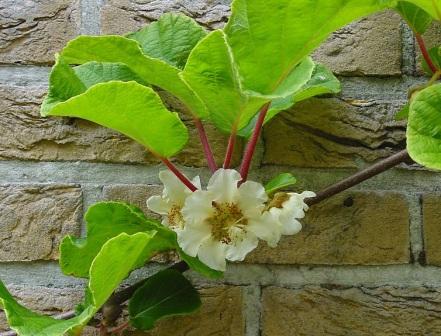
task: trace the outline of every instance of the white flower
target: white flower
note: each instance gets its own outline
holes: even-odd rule
[[[277,193],[271,201],[269,205],[269,209],[268,211],[276,217],[282,226],[282,235],[293,235],[297,233],[302,229],[302,225],[297,219],[304,218],[305,214],[309,207],[304,201],[307,198],[315,197],[315,193],[309,191],[305,191],[301,194],[295,193]]]
[[[149,209],[163,216],[162,224],[171,228],[177,231],[184,228],[184,221],[182,217],[181,211],[184,205],[186,198],[192,193],[171,171],[160,171],[159,177],[164,186],[162,196],[152,196],[147,201],[147,205]],[[191,181],[197,188],[201,188],[200,178],[197,176]]]
[[[233,261],[242,261],[248,253],[257,247],[259,238],[266,241],[273,246],[279,241],[281,233],[281,226],[278,220],[274,220],[276,216],[268,211],[264,212],[266,202],[268,197],[263,186],[259,183],[248,181],[238,187],[238,183],[241,179],[240,174],[234,170],[219,169],[212,177],[208,184],[207,190],[198,190],[188,197],[182,210],[182,215],[185,222],[184,229],[178,232],[178,242],[181,248],[190,256],[197,257],[204,263],[214,269],[222,271],[226,269],[226,259]]]

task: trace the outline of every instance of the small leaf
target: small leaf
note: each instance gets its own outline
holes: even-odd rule
[[[242,91],[242,89],[237,69],[228,47],[224,34],[220,29],[213,32],[203,39],[195,48],[190,55],[189,59],[181,76],[203,101],[207,107],[210,114],[211,119],[219,129],[229,133],[236,129],[240,129],[249,123],[251,119],[268,99],[258,97],[254,97]]]
[[[166,109],[157,93],[151,89],[135,82],[122,82],[112,81],[93,86],[84,93],[57,105],[50,110],[46,115],[76,117],[88,120],[109,128],[116,130],[135,140],[154,153],[163,157],[168,157],[172,156],[181,150],[188,140],[188,133],[185,126],[176,113],[172,113]]]
[[[398,121],[404,120],[408,118],[409,113],[410,105],[408,102],[407,104],[403,106],[400,110],[395,116],[395,120]]]
[[[63,240],[60,246],[60,265],[64,274],[80,277],[87,277],[89,274],[89,269],[92,262],[103,246],[108,240],[117,236],[122,233],[133,234],[140,232],[157,231],[155,239],[150,243],[155,245],[155,252],[166,251],[174,248],[176,244],[176,238],[174,233],[156,221],[149,219],[143,214],[141,210],[131,205],[119,202],[101,202],[95,204],[88,209],[85,216],[85,220],[87,224],[87,236],[84,238],[77,238],[70,236],[66,236]]]
[[[207,112],[205,106],[195,94],[179,76],[180,69],[173,66],[160,59],[151,57],[143,53],[139,44],[134,40],[119,36],[80,36],[68,43],[61,53],[64,59],[70,64],[84,64],[92,61],[99,62],[121,63],[127,66],[134,73],[145,82],[159,87],[168,91],[182,101],[189,109],[192,113],[201,118],[207,117]]]
[[[432,22],[432,18],[429,14],[419,7],[413,4],[406,1],[399,1],[396,9],[406,21],[413,30],[417,33],[422,34],[428,29]]]
[[[201,39],[207,35],[205,29],[198,24],[195,20],[182,14],[176,13],[168,13],[161,16],[159,20],[150,24],[138,31],[127,36],[129,38],[138,41],[144,53],[145,54],[154,58],[160,59],[179,69],[183,69],[187,61],[189,55],[191,51]]]
[[[412,101],[410,107],[408,120],[407,137],[407,148],[412,159],[428,168],[441,170],[441,83],[427,88],[419,92]]]
[[[433,63],[437,69],[441,69],[441,55],[440,53],[441,47],[434,47],[429,50],[429,56]],[[424,57],[421,57],[421,64],[423,69],[426,74],[430,77],[434,74],[433,73],[426,61]]]
[[[265,185],[265,189],[267,194],[269,195],[281,189],[283,189],[293,185],[296,184],[297,180],[296,179],[292,174],[288,173],[282,173],[274,178]]]
[[[153,328],[156,321],[168,316],[184,315],[192,313],[200,307],[201,303],[199,295],[197,291],[192,285],[179,271],[168,269],[160,272],[149,278],[142,287],[137,290],[129,301],[129,312],[131,325],[140,330],[149,330]]]

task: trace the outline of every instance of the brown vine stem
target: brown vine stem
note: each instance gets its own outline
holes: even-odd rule
[[[412,162],[407,150],[403,150],[367,168],[362,170],[351,176],[337,183],[332,185],[317,193],[315,197],[306,199],[305,202],[309,205],[313,205],[318,203],[330,197],[340,193],[354,186],[359,184],[364,181],[369,179],[401,163],[406,162]]]

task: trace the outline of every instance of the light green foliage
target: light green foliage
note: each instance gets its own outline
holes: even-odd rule
[[[296,179],[292,174],[288,173],[283,173],[270,180],[265,186],[265,190],[268,195],[270,195],[279,190],[282,189],[289,187],[295,184],[296,184],[297,180]]]
[[[121,82],[113,81],[95,85],[82,94],[74,97],[63,103],[58,104],[49,111],[47,115],[77,117],[85,119],[118,131],[139,142],[152,152],[163,157],[168,157],[172,156],[182,149],[188,140],[188,131],[176,113],[172,113],[166,109],[158,95],[151,89],[135,82]]]
[[[172,316],[190,314],[199,308],[201,304],[200,298],[198,293],[192,285],[180,272],[171,269],[167,269],[156,274],[148,279],[143,286],[136,291],[129,302],[129,312],[131,325],[141,330],[149,330],[153,328],[156,321],[162,318]]]
[[[394,4],[395,1],[361,0],[314,0],[234,0],[232,6],[232,15],[225,29],[235,60],[238,65],[243,82],[245,88],[262,94],[271,95],[289,75],[299,63],[315,49],[334,31],[357,18],[368,15]]]
[[[412,159],[421,164],[429,168],[436,169],[441,169],[441,83],[427,88],[418,93],[411,103],[408,120],[407,137],[407,148]]]
[[[87,277],[93,260],[106,242],[110,239],[117,236],[122,233],[133,234],[140,232],[146,232],[153,231],[157,232],[151,243],[155,248],[155,252],[170,250],[174,248],[176,244],[176,240],[174,232],[163,226],[158,222],[148,218],[137,207],[120,202],[101,202],[95,204],[89,208],[85,216],[85,220],[87,224],[87,234],[85,238],[76,238],[72,236],[66,236],[63,240],[60,246],[60,266],[65,274],[80,277]]]
[[[403,106],[401,110],[395,115],[395,120],[398,121],[405,120],[407,119],[409,114],[410,105],[408,102],[407,104]]]
[[[147,233],[139,233],[132,235],[122,234],[106,242],[94,260],[90,269],[90,277],[89,284],[87,288],[87,296],[84,310],[77,316],[68,320],[57,320],[53,318],[37,314],[31,311],[17,303],[4,286],[0,281],[0,301],[6,313],[9,325],[21,336],[62,336],[68,333],[74,335],[79,334],[81,329],[94,315],[107,300],[113,292],[135,267],[139,264],[139,260],[144,259],[150,252],[149,244],[153,236]]]
[[[134,33],[128,35],[127,37],[138,41],[144,53],[149,56],[155,58],[160,59],[179,69],[183,69],[187,61],[187,59],[191,51],[195,46],[207,33],[200,25],[191,18],[181,14],[173,13],[168,13],[161,16],[159,20]]]
[[[437,20],[441,20],[441,0],[406,0],[405,2],[411,3],[419,7],[429,14],[435,19]]]
[[[146,84],[125,65],[117,63],[103,63],[91,62],[72,68],[62,59],[64,58],[58,56],[50,75],[50,80],[49,91],[41,107],[41,113],[45,115],[49,114],[51,109],[58,104],[83,93],[92,86],[99,83],[115,80],[122,81],[136,81],[142,84]]]
[[[229,133],[233,130],[240,129],[245,126],[267,100],[263,98],[253,97],[243,91],[241,86],[239,74],[222,31],[218,30],[213,32],[203,39],[192,52],[182,75],[184,79],[195,91],[204,102],[210,113],[211,120],[215,123],[218,128]]]
[[[404,1],[399,1],[396,9],[406,21],[413,30],[417,33],[422,34],[428,29],[432,22],[432,17],[426,12],[422,9],[411,3]]]
[[[154,58],[144,54],[139,44],[134,40],[119,36],[80,36],[68,43],[66,47],[62,50],[61,55],[69,64],[83,64],[93,61],[100,62],[123,63],[145,82],[159,87],[170,92],[182,101],[189,109],[194,114],[202,118],[207,116],[206,108],[200,100],[188,86],[179,77],[179,69],[160,59]]]
[[[326,94],[334,94],[339,93],[341,89],[341,85],[338,79],[334,76],[332,72],[323,65],[319,64],[315,64],[309,80],[295,92],[286,97],[273,100],[264,122],[264,124],[268,123],[271,120],[279,113],[290,108],[297,103],[315,96]],[[250,137],[255,126],[257,116],[252,119],[248,125],[239,132],[239,135],[248,138]],[[303,70],[302,64],[311,62],[309,56],[304,62],[299,65],[299,71]]]

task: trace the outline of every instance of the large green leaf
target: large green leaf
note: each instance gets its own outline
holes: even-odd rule
[[[417,6],[423,9],[424,10],[434,18],[437,20],[441,20],[441,0],[405,0],[407,1],[402,1],[405,2],[412,3]]]
[[[425,89],[418,93],[411,103],[408,117],[407,140],[407,148],[412,159],[421,164],[429,168],[441,170],[441,84],[437,84]]]
[[[168,269],[160,272],[149,278],[142,287],[137,290],[129,301],[129,312],[131,325],[140,330],[149,330],[153,328],[156,321],[168,316],[184,315],[192,313],[200,307],[201,303],[199,295],[197,291],[192,285],[179,271]]]
[[[186,63],[188,57],[191,51],[196,45],[207,33],[203,27],[199,25],[196,21],[182,14],[176,13],[168,13],[161,16],[158,21],[150,24],[138,31],[127,36],[129,38],[138,41],[142,49],[145,54],[154,58],[160,59],[179,69],[183,69]]]
[[[241,85],[239,76],[234,61],[231,56],[224,34],[220,29],[213,32],[203,39],[191,53],[184,70],[181,75],[188,84],[201,98],[209,110],[211,120],[215,123],[218,128],[229,133],[234,130],[243,128],[258,111],[260,107],[269,100],[259,97],[253,97],[243,91]]]
[[[315,96],[326,94],[335,94],[341,92],[341,85],[339,81],[328,68],[320,64],[315,64],[311,78],[300,88],[292,94],[286,97],[273,100],[264,122],[266,124],[282,111],[290,108],[297,103]],[[240,130],[239,135],[248,138],[250,137],[256,124],[257,115],[247,126]],[[303,62],[308,62],[309,58]],[[299,67],[299,71],[303,68]]]
[[[60,265],[64,274],[80,277],[88,277],[90,265],[105,243],[110,239],[117,236],[122,233],[133,234],[140,232],[157,231],[155,238],[151,244],[155,244],[155,252],[174,249],[176,242],[175,234],[170,230],[162,225],[158,222],[147,218],[140,209],[122,202],[101,202],[95,204],[88,209],[85,216],[85,220],[87,224],[87,235],[83,238],[76,238],[72,236],[66,236],[63,240],[60,246]]]
[[[146,233],[138,233],[133,235],[122,234],[109,240],[102,248],[92,263],[90,270],[90,277],[89,284],[87,288],[87,297],[84,310],[77,316],[68,320],[59,320],[46,316],[40,315],[29,310],[16,302],[4,285],[0,281],[0,301],[1,305],[5,311],[10,327],[14,330],[21,336],[62,336],[67,333],[77,335],[81,335],[81,329],[95,314],[119,285],[139,263],[139,261],[145,259],[150,253],[149,243],[154,239],[153,235]]]
[[[411,3],[404,1],[399,1],[396,9],[406,21],[413,30],[417,33],[422,34],[428,29],[432,22],[432,17],[426,12],[422,9]]]
[[[170,92],[178,98],[188,107],[191,112],[199,117],[203,118],[207,116],[207,112],[205,106],[183,80],[179,77],[179,69],[158,58],[154,58],[144,54],[139,44],[134,40],[119,36],[80,36],[68,43],[66,47],[62,50],[61,55],[69,64],[84,64],[92,61],[101,62],[122,63],[128,67],[145,82],[159,87]]]
[[[379,0],[240,0],[234,0],[232,6],[232,15],[225,29],[235,60],[238,65],[244,88],[268,95],[272,94],[302,60],[321,44],[332,32],[356,19],[396,4],[397,1]]]
[[[72,68],[61,57],[57,57],[56,63],[52,69],[49,82],[49,91],[41,107],[41,113],[44,115],[49,113],[52,108],[58,104],[83,93],[92,86],[99,83],[115,80],[122,81],[136,81],[142,84],[146,84],[124,64],[114,63],[105,63],[91,62]]]
[[[158,95],[152,89],[135,82],[124,82],[113,81],[97,84],[83,93],[53,107],[46,115],[76,117],[88,120],[120,132],[144,145],[148,149],[159,156],[166,157],[172,156],[181,150],[188,140],[188,133],[185,126],[176,113],[172,113],[166,109]]]

